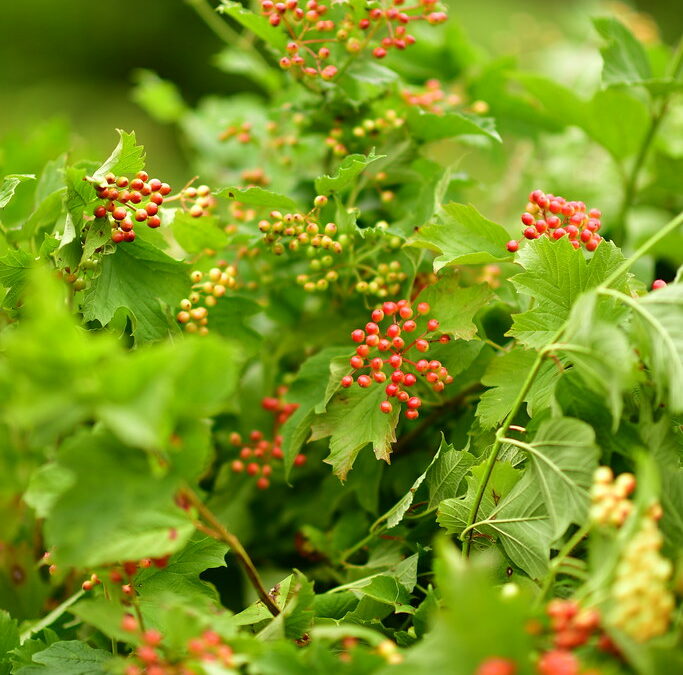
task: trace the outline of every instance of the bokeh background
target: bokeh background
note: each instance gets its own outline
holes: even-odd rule
[[[137,69],[146,68],[175,83],[189,105],[205,96],[254,89],[251,81],[221,71],[215,57],[225,45],[207,26],[196,10],[217,4],[217,0],[146,0],[136,3],[96,3],[91,0],[4,0],[0,20],[0,173],[30,173],[38,171],[47,158],[69,148],[78,157],[105,158],[115,143],[114,128],[134,129],[147,149],[151,170],[161,170],[170,181],[185,179],[183,147],[173,126],[153,121],[132,99],[131,92]],[[582,81],[592,87],[599,72],[598,40],[590,25],[591,15],[634,9],[651,14],[665,41],[674,43],[683,30],[683,7],[680,0],[642,0],[628,4],[587,0],[552,2],[545,0],[478,0],[474,2],[451,2],[451,18],[460,22],[469,36],[491,55],[515,54],[523,66],[554,74],[582,88]],[[561,37],[568,38],[572,48],[571,59],[546,49]],[[34,148],[35,153],[26,153],[27,146]]]

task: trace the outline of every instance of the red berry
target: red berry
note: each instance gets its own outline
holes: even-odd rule
[[[231,464],[231,468],[234,473],[241,473],[244,469],[244,463],[240,460],[234,460]]]
[[[265,490],[269,487],[270,483],[269,479],[263,476],[262,476],[257,479],[256,483],[256,487],[261,490]]]
[[[560,227],[560,228],[555,229],[552,234],[553,239],[558,240],[565,236],[567,233],[565,229]]]
[[[149,176],[147,172],[143,170],[140,170],[136,175],[136,177],[143,181],[147,181],[149,178]]]
[[[407,305],[404,305],[400,307],[399,311],[399,315],[404,319],[408,319],[412,317],[413,313],[412,309]]]
[[[399,389],[398,385],[394,383],[390,383],[385,389],[385,393],[390,397],[394,396],[398,393]]]
[[[371,386],[372,382],[371,378],[367,375],[360,375],[357,381],[359,386],[363,388],[366,388]]]
[[[351,337],[354,342],[360,343],[364,341],[365,339],[365,332],[359,329],[357,329],[352,332]]]
[[[171,189],[170,185],[166,183],[162,183],[159,189],[159,193],[163,196],[164,196],[168,195],[171,191]]]
[[[398,306],[393,302],[384,302],[382,308],[385,315],[391,315],[395,314],[398,309]]]
[[[377,371],[373,372],[372,376],[375,382],[381,383],[385,381],[386,380],[386,376],[384,372],[380,371]]]
[[[368,334],[379,334],[380,330],[378,325],[376,323],[372,322],[368,322],[365,327],[365,331],[366,330]]]
[[[423,315],[429,313],[430,309],[430,308],[429,304],[425,302],[422,302],[417,305],[417,310],[419,314]]]
[[[389,364],[390,364],[392,368],[396,369],[401,367],[403,361],[402,357],[398,354],[393,354],[389,359]]]
[[[384,318],[384,312],[380,309],[374,309],[371,315],[372,320],[376,323],[382,321]]]
[[[386,56],[387,52],[383,47],[376,47],[373,51],[372,53],[375,58],[380,59],[384,58]]]
[[[401,327],[397,324],[392,324],[387,328],[386,333],[389,338],[393,338],[399,336],[401,332]]]
[[[411,319],[406,321],[405,321],[403,325],[403,330],[407,332],[412,332],[416,330],[417,326],[416,322]]]
[[[404,390],[402,390],[397,393],[397,397],[400,402],[405,403],[409,400],[410,396],[408,392]]]
[[[491,657],[482,662],[475,672],[475,675],[515,675],[517,668],[514,662],[508,659],[495,657]]]
[[[417,419],[419,416],[419,411],[415,409],[407,409],[405,412],[406,417],[411,420]]]
[[[124,232],[120,230],[114,230],[112,233],[111,237],[113,242],[116,243],[120,243],[125,240],[124,239]]]
[[[560,650],[545,652],[541,657],[538,663],[538,669],[539,675],[578,675],[580,667],[578,659],[574,654],[568,651]]]
[[[260,472],[260,465],[254,462],[250,462],[246,467],[246,471],[249,475],[253,476],[259,474]]]
[[[522,214],[521,219],[522,223],[526,226],[529,226],[534,224],[534,216],[530,213],[526,212]]]
[[[129,242],[131,242],[135,240],[136,236],[135,232],[131,230],[123,233],[124,237],[124,241]]]
[[[147,629],[143,634],[142,638],[145,644],[152,646],[157,646],[162,642],[163,636],[158,630],[152,629]]]
[[[137,211],[136,209],[134,216],[136,221],[140,222],[144,222],[148,218],[148,214],[146,210],[144,209],[138,209]]]
[[[147,220],[147,226],[151,228],[158,228],[161,224],[161,219],[157,216],[150,216]]]
[[[652,290],[657,290],[663,288],[667,286],[667,282],[661,279],[658,279],[652,282]]]
[[[391,374],[391,378],[392,382],[397,383],[397,384],[403,382],[404,377],[404,373],[400,370],[396,370]]]
[[[392,405],[390,401],[386,400],[380,403],[380,410],[384,413],[389,414],[392,410]]]
[[[360,344],[356,349],[356,354],[364,358],[368,356],[370,349],[370,347],[366,344]]]
[[[96,218],[102,218],[106,216],[107,212],[106,208],[103,206],[99,206],[94,210],[94,214]]]
[[[372,359],[370,363],[370,367],[374,370],[380,370],[382,369],[384,364],[383,360],[379,357],[377,357]]]
[[[125,219],[128,213],[127,209],[123,207],[116,207],[112,212],[112,216],[115,220],[120,221]]]
[[[149,187],[151,188],[152,192],[156,192],[160,190],[162,183],[159,179],[155,178],[154,178],[149,181]]]
[[[415,375],[411,373],[407,373],[405,376],[404,381],[404,385],[410,387],[408,386],[412,386],[416,383],[417,379]]]
[[[128,632],[132,632],[137,631],[138,627],[138,623],[136,618],[130,614],[125,614],[121,622],[121,627],[124,631]]]
[[[532,240],[538,238],[539,234],[535,227],[530,226],[530,227],[525,228],[523,231],[523,236],[527,239],[528,239]]]
[[[428,351],[429,347],[429,342],[423,339],[419,339],[415,341],[415,345],[416,349],[421,352],[425,352]]]
[[[415,396],[410,398],[407,402],[407,407],[416,409],[420,407],[422,403],[420,398]]]
[[[430,319],[427,324],[427,329],[430,331],[435,331],[438,329],[439,325],[439,321],[435,319]]]
[[[515,240],[511,240],[507,243],[506,247],[509,252],[514,252],[518,251],[519,247],[519,243]]]

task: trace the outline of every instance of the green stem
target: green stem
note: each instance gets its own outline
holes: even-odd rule
[[[630,171],[625,176],[623,199],[615,227],[612,232],[612,240],[619,246],[623,245],[626,229],[626,219],[637,195],[637,186],[639,178],[648,156],[653,141],[659,128],[667,113],[670,100],[670,93],[662,97],[656,110],[652,115],[649,125]],[[682,38],[673,57],[669,74],[672,79],[677,79],[683,67],[683,38]]]
[[[479,486],[469,513],[465,531],[466,535],[463,541],[462,554],[465,559],[469,556],[473,534],[472,526],[476,521],[477,515],[490,478],[494,469],[503,440],[510,426],[521,407],[541,367],[545,355],[543,352],[539,352],[503,424],[496,433],[496,438],[487,460],[485,472]],[[562,331],[560,331],[551,342],[556,342]]]
[[[206,0],[184,0],[188,5],[194,9],[197,14],[212,31],[216,36],[228,45],[237,47],[240,49],[249,51],[259,59],[265,65],[270,67],[267,61],[253,44],[250,36],[248,37],[232,28],[227,22],[222,20],[218,15],[214,7]]]
[[[559,552],[557,556],[551,561],[550,570],[545,579],[537,600],[538,605],[542,604],[544,600],[551,588],[562,564],[573,550],[589,533],[592,527],[592,523],[588,522],[578,529]]]

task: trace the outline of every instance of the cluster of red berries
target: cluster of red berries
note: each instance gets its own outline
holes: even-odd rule
[[[194,218],[210,215],[212,208],[216,205],[216,200],[211,194],[210,188],[206,185],[201,185],[197,187],[187,186],[180,194],[180,202],[184,210],[188,212]]]
[[[283,437],[276,432],[298,408],[298,404],[285,402],[283,398],[287,391],[287,387],[278,387],[277,396],[263,398],[261,404],[263,409],[274,414],[273,440],[267,440],[262,432],[256,429],[250,432],[247,442],[243,441],[241,435],[235,432],[230,435],[230,443],[239,449],[239,457],[231,462],[231,470],[235,473],[245,473],[250,476],[257,476],[256,485],[258,489],[267,489],[270,485],[270,477],[273,470],[272,461],[281,461],[284,456],[281,446]],[[294,463],[296,467],[304,464],[306,460],[305,454],[297,454]]]
[[[280,59],[280,66],[284,69],[295,69],[305,76],[332,80],[338,72],[337,66],[325,64],[332,54],[330,47],[334,45],[343,45],[349,54],[356,54],[372,46],[372,56],[378,59],[384,58],[390,49],[403,50],[415,43],[415,38],[407,32],[407,26],[411,21],[424,20],[431,24],[443,23],[448,16],[443,12],[433,10],[438,0],[420,0],[417,4],[407,7],[403,6],[406,0],[394,0],[379,7],[367,8],[365,16],[358,21],[352,12],[346,12],[340,22],[329,18],[330,8],[316,0],[307,0],[304,7],[299,6],[299,0],[287,0],[280,2],[261,0],[261,10],[272,26],[283,26],[290,39],[286,49],[287,54]],[[379,32],[386,34],[379,40]]]
[[[554,647],[561,650],[571,650],[584,645],[597,633],[600,628],[601,621],[599,612],[593,608],[581,608],[576,600],[566,599],[553,599],[547,605],[546,612],[550,620],[550,626],[553,633],[552,639]]]
[[[257,166],[256,168],[243,170],[241,174],[241,181],[248,187],[256,186],[265,187],[270,184],[270,180],[263,169]]]
[[[389,414],[393,408],[390,398],[396,398],[398,402],[407,404],[406,417],[412,420],[418,417],[422,401],[419,396],[410,394],[409,389],[416,385],[419,377],[423,377],[435,392],[441,392],[453,379],[440,361],[423,359],[414,362],[405,356],[414,348],[421,353],[429,351],[431,342],[448,342],[451,338],[445,334],[438,337],[431,337],[439,327],[438,320],[431,318],[426,321],[426,326],[420,332],[418,321],[430,312],[430,306],[424,302],[418,303],[414,312],[408,299],[395,302],[384,302],[381,309],[374,309],[371,314],[372,321],[367,323],[364,329],[357,329],[352,332],[351,339],[358,344],[355,355],[349,360],[354,374],[345,375],[341,380],[341,387],[348,388],[356,381],[360,387],[367,388],[374,384],[389,381],[385,389],[388,399],[381,402],[379,407],[382,412]],[[387,317],[391,322],[383,332],[379,324]],[[366,369],[370,372],[357,375],[358,371]],[[386,365],[391,371],[387,378]]]
[[[122,620],[121,627],[126,632],[138,634],[141,643],[129,658],[135,662],[128,664],[124,671],[124,675],[196,675],[200,672],[206,672],[202,667],[199,671],[190,665],[192,661],[209,664],[214,664],[219,668],[233,668],[233,650],[229,645],[225,644],[219,634],[210,630],[204,631],[200,637],[190,639],[186,644],[189,664],[170,660],[166,655],[163,643],[164,637],[161,632],[155,629],[142,630],[136,618],[130,614],[125,614]]]
[[[441,115],[463,104],[462,96],[454,91],[446,91],[439,79],[429,79],[421,89],[407,89],[400,92],[405,104],[418,107],[427,112]],[[469,112],[481,115],[488,113],[489,107],[485,101],[476,100],[466,109]]]
[[[116,176],[112,173],[107,174],[102,181],[94,185],[98,197],[107,202],[96,207],[93,214],[97,219],[109,216],[112,227],[112,239],[115,243],[135,241],[134,222],[145,222],[149,228],[158,228],[162,222],[157,212],[165,197],[171,192],[170,186],[156,178],[149,179],[147,172],[139,171],[134,179],[130,180],[125,176]]]
[[[268,245],[273,253],[281,256],[287,249],[293,252],[297,251],[303,246],[310,247],[310,256],[316,255],[316,250],[328,250],[339,255],[343,249],[342,244],[334,239],[337,232],[337,225],[332,221],[321,227],[318,221],[320,209],[327,204],[328,198],[322,194],[315,197],[313,209],[307,213],[289,213],[283,214],[277,210],[270,212],[270,219],[261,219],[258,224],[259,231],[263,233],[263,242]]]
[[[209,308],[214,307],[219,299],[224,296],[228,289],[234,289],[237,285],[235,267],[224,261],[219,261],[216,267],[210,269],[207,274],[208,280],[200,270],[191,271],[190,277],[193,283],[193,290],[191,294],[180,302],[180,310],[176,316],[177,321],[182,324],[186,332],[207,335],[209,331],[208,326]]]
[[[247,121],[238,125],[232,124],[222,131],[219,136],[219,140],[225,141],[235,138],[240,144],[248,144],[253,140],[252,131],[252,123]]]
[[[601,226],[601,212],[597,209],[587,210],[585,203],[578,201],[568,201],[564,198],[545,193],[540,190],[535,190],[530,195],[526,210],[520,217],[524,226],[523,237],[530,240],[537,239],[542,236],[557,240],[567,237],[576,250],[583,244],[588,251],[594,251],[602,239],[598,232]],[[507,250],[511,252],[517,252],[521,239],[508,241]]]

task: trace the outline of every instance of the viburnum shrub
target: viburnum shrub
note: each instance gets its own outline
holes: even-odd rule
[[[500,3],[488,46],[475,43],[458,19],[433,2],[191,2],[187,3],[227,45],[214,61],[241,90],[214,93],[190,105],[176,86],[148,72],[138,73],[133,98],[176,139],[183,161],[157,167],[163,156],[145,152],[134,133],[122,131],[109,158],[78,160],[49,124],[22,142],[0,136],[0,269],[0,673],[21,675],[259,675],[299,673],[367,675],[656,675],[683,672],[682,612],[683,578],[683,261],[680,127],[683,50],[662,43],[651,19],[619,6],[588,24],[580,13],[567,23],[562,12],[516,13],[516,3]],[[519,62],[541,64],[536,72],[520,69],[505,49],[521,34]],[[603,71],[584,67],[594,44],[600,47]],[[193,58],[180,29],[166,39]],[[492,21],[475,3],[469,10],[488,31]],[[119,23],[120,46],[133,23]]]

